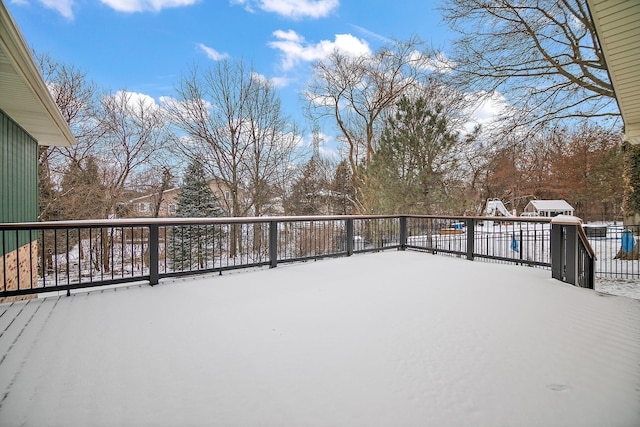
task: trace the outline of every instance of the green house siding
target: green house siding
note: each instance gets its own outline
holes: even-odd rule
[[[38,184],[37,177],[37,160],[38,146],[37,141],[9,117],[4,111],[0,110],[0,223],[23,222],[37,221],[38,210],[37,197]],[[0,255],[10,252],[30,242],[29,234],[21,233],[17,236],[13,233],[6,232],[4,236],[0,232]]]

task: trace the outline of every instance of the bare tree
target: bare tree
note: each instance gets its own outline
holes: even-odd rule
[[[620,184],[622,176],[623,153],[620,134],[592,124],[576,127],[565,127],[543,128],[533,137],[518,144],[513,144],[496,152],[490,161],[490,167],[481,182],[485,197],[500,197],[510,209],[521,211],[531,199],[566,199],[576,210],[576,214],[587,221],[600,220],[605,221],[620,218],[624,187]]]
[[[119,91],[102,97],[96,117],[101,134],[98,142],[92,146],[92,151],[97,159],[101,162],[99,176],[104,194],[102,212],[103,217],[115,216],[119,205],[127,201],[126,188],[135,173],[145,168],[151,167],[160,156],[169,138],[165,128],[165,115],[150,97],[126,91]],[[101,238],[103,255],[108,253],[112,243],[111,237],[106,235],[106,229],[103,229]],[[102,271],[109,271],[109,260],[107,256],[102,256]]]
[[[153,204],[153,217],[157,218],[160,212],[162,203],[164,199],[164,192],[172,187],[172,185],[174,178],[170,168],[165,165],[161,167],[162,171],[159,179],[154,173],[154,175],[156,178],[151,181],[154,197]]]
[[[501,0],[488,2],[483,0],[446,0],[442,9],[445,19],[461,36],[455,43],[454,64],[458,82],[466,91],[488,95],[496,91],[506,94],[510,103],[520,114],[506,110],[505,117],[512,118],[516,116],[521,120],[519,124],[537,124],[568,118],[619,117],[614,91],[608,75],[604,57],[598,42],[594,25],[584,0],[543,0],[527,1]]]
[[[163,112],[150,97],[126,91],[119,91],[102,97],[98,119],[102,133],[100,141],[95,147],[96,155],[102,162],[101,169],[103,184],[106,193],[106,202],[104,208],[104,216],[114,214],[117,204],[126,201],[125,190],[133,174],[160,162],[163,152],[169,139],[169,135],[165,126],[165,116]]]
[[[82,161],[71,160],[62,178],[60,187],[61,193],[61,198],[64,202],[61,207],[60,217],[66,219],[91,219],[100,218],[103,214],[104,195],[104,190],[101,183],[98,163],[94,157],[89,156]]]
[[[63,193],[59,190],[63,176],[73,170],[78,170],[78,165],[83,165],[92,154],[92,148],[99,135],[99,131],[95,117],[97,85],[89,79],[85,72],[73,65],[67,65],[55,60],[49,54],[40,54],[34,51],[34,58],[51,94],[79,144],[70,147],[40,146],[38,159],[39,191],[39,218],[43,220],[64,219],[61,215],[63,211],[70,213],[68,202],[62,200]]]
[[[151,210],[152,217],[157,218],[163,209],[163,203],[165,200],[165,192],[175,187],[176,176],[174,174],[173,169],[169,164],[168,160],[159,164],[153,164],[138,173],[132,178],[130,187],[135,191],[136,195],[141,194],[150,196]]]
[[[34,58],[52,96],[61,112],[64,119],[71,126],[75,139],[83,139],[86,133],[92,132],[95,125],[93,118],[95,106],[95,97],[97,93],[97,84],[88,78],[86,72],[73,65],[67,65],[54,59],[46,53],[42,54],[33,51]]]
[[[274,190],[288,174],[287,170],[294,159],[298,140],[296,129],[282,111],[279,99],[272,85],[241,62],[224,60],[205,70],[192,69],[189,75],[183,77],[177,90],[178,100],[166,104],[173,121],[183,136],[177,139],[182,152],[191,159],[200,159],[219,185],[221,190],[229,190],[229,197],[222,200],[231,216],[261,215],[274,196]],[[237,230],[231,229],[232,255],[236,252]]]
[[[431,61],[432,55],[424,51],[420,40],[414,38],[407,41],[398,41],[370,55],[352,56],[343,52],[335,51],[325,59],[318,62],[314,67],[314,76],[308,87],[306,94],[312,116],[333,117],[348,151],[347,157],[356,189],[361,188],[367,177],[362,173],[361,167],[368,165],[377,147],[377,143],[384,114],[400,97],[427,77],[432,65]],[[358,192],[356,209],[367,212],[366,202]]]
[[[243,216],[247,214],[262,215],[264,206],[271,200],[273,187],[283,179],[283,174],[294,160],[298,141],[297,131],[283,111],[278,97],[272,85],[249,69],[241,62],[223,61],[204,71],[192,70],[190,75],[183,78],[178,89],[178,101],[166,105],[174,123],[185,136],[178,138],[179,146],[183,153],[192,159],[203,159],[208,172],[225,188],[230,189],[230,198],[223,200],[231,216]]]
[[[455,42],[456,53],[453,58],[458,84],[471,93],[490,95],[497,90],[505,95],[512,108],[505,110],[503,117],[512,129],[524,125],[537,132],[546,126],[564,126],[582,119],[596,119],[600,124],[617,131],[621,123],[613,87],[608,76],[604,55],[598,41],[595,27],[584,0],[543,0],[527,1],[501,0],[489,2],[480,0],[446,0],[443,9],[445,19],[462,36]],[[624,208],[624,222],[630,224],[640,223],[640,204],[635,199],[640,187],[640,162],[636,161],[640,148],[627,146],[622,184],[625,189]],[[610,118],[613,123],[605,123]]]
[[[168,136],[165,130],[165,116],[152,99],[143,95],[122,91],[105,95],[99,92],[96,84],[89,80],[85,72],[72,65],[66,65],[53,59],[48,55],[35,53],[36,61],[54,99],[77,140],[78,144],[71,147],[41,147],[39,162],[40,199],[40,219],[74,219],[100,216],[105,217],[114,213],[117,205],[125,201],[124,190],[133,175],[160,162]],[[93,203],[85,196],[98,193],[102,195],[100,203]],[[89,192],[88,186],[93,183],[96,187]],[[70,205],[71,200],[79,201]],[[87,174],[92,174],[91,180]]]
[[[278,97],[272,84],[253,74],[254,86],[248,103],[248,122],[246,127],[247,141],[251,149],[247,156],[242,159],[243,166],[248,172],[248,189],[254,216],[264,215],[265,207],[277,197],[281,198],[282,194],[280,190],[293,175],[291,165],[297,158],[299,137],[295,124],[292,124],[291,119],[284,114]]]

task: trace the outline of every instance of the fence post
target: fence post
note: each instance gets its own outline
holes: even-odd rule
[[[278,256],[277,245],[277,241],[278,221],[269,221],[269,250],[270,264],[270,268],[274,268],[277,266]]]
[[[400,240],[399,244],[400,244],[399,250],[406,250],[407,240],[407,217],[405,216],[400,216],[399,220],[400,230]]]
[[[524,234],[522,228],[519,233],[519,243],[518,241],[519,247],[519,256],[520,260],[523,260],[524,254],[524,246],[523,248]],[[524,264],[519,264],[522,265]]]
[[[475,246],[474,248],[475,240],[475,234],[474,230],[475,224],[475,220],[472,218],[467,218],[466,221],[467,243],[467,260],[474,261],[474,254]]]
[[[149,269],[150,277],[149,281],[151,286],[155,285],[159,283],[159,255],[158,251],[159,245],[159,226],[156,224],[149,224]]]
[[[581,222],[579,218],[570,216],[561,215],[556,217],[552,220],[551,245],[551,253],[552,257],[551,261],[552,277],[561,281],[572,284],[576,286],[584,287],[593,289],[594,283],[594,274],[593,270],[594,262],[594,254],[581,228]]]
[[[576,232],[575,225],[556,223],[552,222],[552,277],[571,284],[576,284],[576,271],[577,263],[576,257],[577,253],[576,240]]]
[[[347,220],[346,218],[346,244],[347,256],[349,256],[353,255],[354,247],[354,233],[353,220],[352,218],[348,218]]]
[[[582,286],[587,288],[594,289],[595,285],[595,257],[587,256],[585,270],[585,275],[584,279],[586,280],[585,286]]]
[[[564,281],[565,277],[564,273],[565,267],[564,253],[566,245],[564,239],[563,225],[559,224],[554,224],[552,221],[551,228],[551,262],[552,278]]]

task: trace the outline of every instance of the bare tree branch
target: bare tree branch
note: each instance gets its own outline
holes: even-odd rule
[[[400,96],[421,83],[425,82],[430,73],[429,62],[433,55],[423,50],[421,41],[416,38],[403,42],[399,41],[370,55],[351,56],[337,50],[314,66],[314,76],[308,87],[306,95],[312,117],[332,117],[348,150],[348,160],[356,188],[361,188],[367,177],[361,173],[361,168],[369,164],[376,149],[383,116],[389,108],[393,107]],[[359,205],[367,209],[366,204],[359,193]]]
[[[488,2],[481,0],[447,0],[442,8],[445,19],[461,36],[455,43],[456,82],[467,92],[498,91],[505,94],[519,114],[522,124],[537,125],[564,118],[615,117],[619,115],[612,86],[601,49],[597,41],[596,32],[583,0],[538,0],[523,2],[504,0]],[[507,113],[513,117],[513,110]]]

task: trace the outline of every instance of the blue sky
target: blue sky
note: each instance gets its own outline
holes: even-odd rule
[[[376,49],[391,38],[406,39],[415,35],[436,48],[447,51],[451,35],[441,20],[437,1],[419,0],[389,1],[385,0],[55,0],[3,0],[22,32],[28,44],[40,52],[46,52],[56,59],[83,69],[97,84],[113,91],[124,90],[148,95],[157,100],[162,96],[171,96],[182,74],[196,64],[203,65],[224,57],[242,59],[253,64],[255,71],[271,79],[277,84],[287,114],[297,118],[301,109],[299,95],[309,76],[309,65],[337,46],[344,49]],[[332,133],[332,129],[321,129],[325,133]]]

